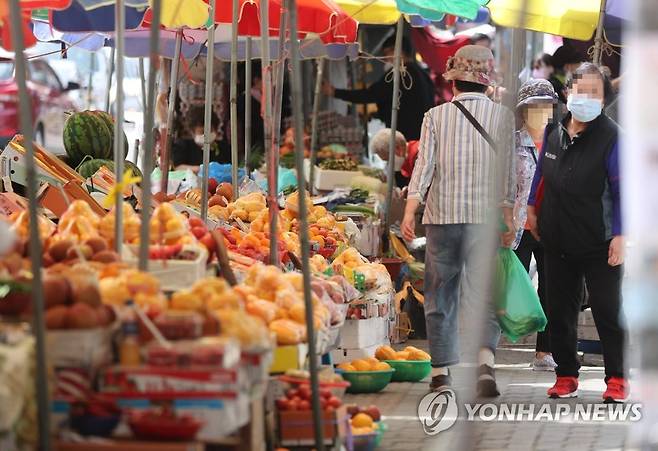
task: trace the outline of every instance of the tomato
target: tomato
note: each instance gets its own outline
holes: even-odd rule
[[[201,243],[209,250],[214,250],[216,245],[214,239],[210,233],[206,233],[200,240]]]
[[[285,398],[280,398],[275,401],[276,406],[278,410],[282,411],[286,411],[290,409],[290,403],[289,399]]]
[[[289,401],[288,410],[292,411],[296,411],[299,410],[299,402],[300,402],[299,398],[295,397]]]
[[[321,398],[326,399],[327,399],[331,398],[332,394],[331,390],[330,389],[322,388],[320,390],[320,394]]]
[[[321,398],[320,401],[321,408],[322,410],[326,410],[328,406],[327,401],[325,398]]]
[[[310,402],[306,400],[301,400],[303,401],[300,401],[298,408],[301,411],[307,411],[311,410],[311,406]]]
[[[188,221],[191,228],[198,227],[206,227],[206,225],[202,219],[197,217],[190,217]]]
[[[334,396],[331,396],[327,401],[328,405],[334,408],[337,408],[341,406],[342,405],[342,401],[338,398]]]
[[[294,389],[288,389],[285,394],[290,399],[300,396],[298,390]]]
[[[194,236],[198,239],[202,239],[206,234],[208,229],[204,226],[194,226],[196,227],[192,227],[191,231]]]
[[[304,400],[310,400],[312,395],[310,387],[306,385],[301,385],[298,390],[300,398]]]

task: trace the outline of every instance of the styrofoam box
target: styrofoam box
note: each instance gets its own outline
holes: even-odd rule
[[[335,349],[330,352],[331,357],[334,364],[339,364],[345,362],[350,362],[356,359],[361,359],[371,357],[373,357],[378,347],[390,344],[388,340],[365,348],[359,349],[347,349],[341,348]]]
[[[331,191],[338,187],[349,187],[353,178],[364,174],[360,171],[323,170],[316,165],[314,176],[314,186],[316,190],[325,191]],[[310,160],[306,159],[304,163],[305,176],[308,182],[310,178]]]
[[[374,318],[355,320],[350,319],[346,320],[341,331],[339,345],[340,348],[349,349],[359,349],[369,347],[380,344],[389,340],[389,319],[385,317],[376,317]]]
[[[46,335],[46,346],[49,363],[56,367],[75,367],[91,369],[96,369],[112,360],[112,335],[118,327],[118,322],[108,327],[79,330],[56,330],[48,331]]]
[[[191,286],[198,280],[207,276],[207,269],[206,264],[208,256],[207,250],[201,245],[199,255],[195,261],[173,260],[148,260],[148,272],[156,277],[159,281],[163,291],[175,291],[185,289]],[[122,260],[127,263],[137,265],[138,260],[136,254],[137,248],[131,248],[124,246],[122,252]]]

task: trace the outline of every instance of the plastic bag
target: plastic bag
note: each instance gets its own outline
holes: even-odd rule
[[[495,305],[497,317],[502,331],[510,341],[515,342],[520,338],[534,332],[543,331],[547,323],[547,319],[544,313],[537,293],[525,269],[513,251],[508,248],[502,248],[498,251],[496,270]]]
[[[219,183],[225,182],[232,183],[232,164],[222,164],[215,162],[210,161],[208,169],[209,173],[209,178],[213,178]],[[238,180],[242,179],[245,175],[245,171],[244,168],[238,168]],[[199,174],[203,174],[203,165],[204,164],[200,165]]]

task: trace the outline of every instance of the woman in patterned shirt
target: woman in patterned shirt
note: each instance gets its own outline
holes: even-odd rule
[[[533,237],[527,224],[527,204],[537,163],[542,148],[546,126],[553,120],[557,96],[549,81],[542,79],[530,79],[520,87],[518,96],[517,113],[517,119],[520,127],[515,135],[516,149],[517,191],[514,211],[515,225],[517,231],[516,238],[512,247],[528,272],[533,254],[536,262],[539,285],[538,292],[542,306],[546,311],[546,305],[544,267],[544,253],[542,244]],[[537,371],[552,371],[557,366],[550,352],[549,335],[549,329],[548,324],[544,331],[537,334],[535,359],[532,364],[533,369]]]

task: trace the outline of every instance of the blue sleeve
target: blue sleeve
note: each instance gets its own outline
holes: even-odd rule
[[[618,142],[615,142],[608,156],[606,164],[608,181],[612,203],[612,233],[614,237],[622,234],[622,219],[621,208],[620,185],[619,151]]]

